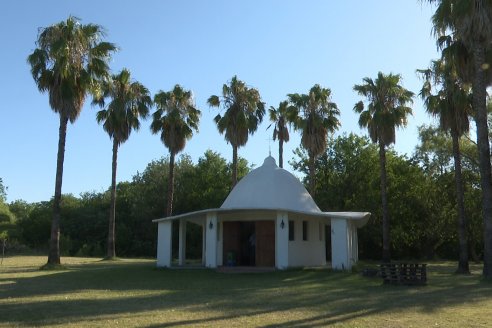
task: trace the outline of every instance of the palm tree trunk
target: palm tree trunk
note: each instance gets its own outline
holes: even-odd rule
[[[283,168],[283,143],[284,143],[282,138],[280,136],[279,138],[279,167],[282,168]]]
[[[468,248],[467,233],[467,226],[464,207],[464,193],[462,175],[461,158],[460,154],[459,139],[457,132],[452,130],[453,154],[454,158],[455,176],[458,217],[458,225],[459,247],[460,247],[458,268],[456,273],[465,274],[469,274]]]
[[[478,44],[473,48],[474,68],[474,75],[472,83],[473,93],[473,108],[476,114],[477,141],[480,165],[480,171],[482,194],[482,206],[484,225],[484,257],[483,276],[486,278],[492,278],[492,180],[491,173],[490,150],[488,135],[486,100],[486,91],[485,74],[483,66],[485,55],[485,49],[483,45]]]
[[[117,139],[113,137],[113,145],[112,168],[111,193],[110,207],[109,224],[108,238],[107,245],[107,258],[115,258],[115,221],[116,199],[116,181],[117,163],[118,143]]]
[[[237,183],[238,164],[238,147],[234,145],[233,146],[233,154],[232,173],[232,186],[231,191],[233,187],[234,188]]]
[[[172,215],[173,207],[174,183],[174,175],[175,157],[175,153],[171,151],[170,153],[169,172],[168,182],[167,201],[167,207],[166,214],[168,217]]]
[[[309,178],[310,176],[309,183],[309,187],[311,196],[314,198],[315,194],[315,156],[311,154],[309,154]]]
[[[48,258],[48,264],[60,264],[60,250],[59,246],[60,232],[60,219],[61,199],[62,191],[63,169],[64,158],[68,118],[60,113],[59,139],[58,146],[57,161],[55,187],[55,192],[53,202],[53,213],[51,229],[51,234]]]
[[[388,211],[387,192],[386,190],[387,186],[386,163],[385,145],[382,143],[379,144],[380,168],[380,186],[381,190],[382,212],[383,216],[382,220],[383,236],[383,249],[382,258],[383,262],[388,263],[391,261],[390,248],[390,219]]]

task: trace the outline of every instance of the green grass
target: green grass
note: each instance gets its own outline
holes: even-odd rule
[[[291,270],[278,272],[247,274],[223,274],[210,270],[170,270],[156,269],[153,260],[137,260],[103,261],[87,258],[61,258],[66,270],[38,270],[46,261],[46,257],[32,256],[7,257],[0,269],[0,327],[20,327],[43,326],[76,327],[82,326],[99,327],[115,326],[126,327],[173,327],[178,326],[221,327],[311,327],[315,326],[362,327],[489,327],[492,319],[492,284],[481,280],[479,266],[472,266],[473,275],[459,276],[453,274],[454,263],[440,262],[430,264],[428,287],[383,286],[378,278],[364,278],[357,274],[335,273],[324,270]]]

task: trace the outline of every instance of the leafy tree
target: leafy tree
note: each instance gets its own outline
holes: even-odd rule
[[[418,127],[418,131],[420,143],[415,147],[414,160],[420,164],[428,175],[433,176],[438,176],[448,172],[451,168],[450,162],[452,155],[452,148],[451,141],[448,134],[438,127],[430,125],[423,125]]]
[[[93,103],[105,108],[97,113],[97,119],[98,123],[103,123],[103,127],[113,141],[111,192],[111,201],[109,219],[109,228],[107,246],[107,257],[112,258],[116,256],[115,249],[115,219],[116,197],[116,182],[117,160],[118,149],[130,136],[132,130],[138,130],[140,126],[140,118],[147,117],[152,101],[148,89],[137,81],[132,82],[130,71],[124,68],[120,73],[103,82],[101,86],[101,93],[94,99]],[[105,98],[109,98],[112,100],[106,105]]]
[[[438,127],[430,126],[419,127],[419,137],[420,143],[417,147],[412,160],[420,165],[423,169],[425,173],[437,183],[447,185],[449,188],[442,187],[441,194],[449,195],[450,202],[454,207],[456,204],[456,187],[451,185],[451,177],[454,182],[453,161],[453,149],[451,136]],[[460,149],[463,155],[462,170],[463,177],[465,214],[466,212],[468,220],[467,228],[470,253],[474,261],[479,261],[480,245],[483,250],[483,237],[480,201],[480,177],[478,165],[478,156],[476,144],[469,139],[466,134],[460,140]],[[452,246],[448,248],[453,252],[451,257],[459,259],[454,253],[459,254],[459,247]],[[449,214],[454,220],[458,219],[456,208]],[[458,238],[452,242],[459,244]]]
[[[386,147],[395,142],[395,131],[397,127],[405,126],[407,122],[407,116],[413,111],[406,105],[412,102],[413,93],[407,90],[400,85],[401,76],[392,74],[386,75],[379,71],[378,76],[375,80],[367,77],[363,79],[363,84],[354,86],[354,90],[369,102],[366,110],[362,101],[360,101],[355,105],[354,110],[360,114],[359,125],[368,129],[371,140],[379,145],[381,189],[381,195],[383,222],[383,254],[382,259],[386,262],[390,262],[390,220],[388,211],[387,192],[386,157]]]
[[[332,133],[337,130],[340,125],[338,118],[340,114],[337,104],[331,101],[331,90],[327,88],[323,88],[317,84],[310,89],[309,94],[288,94],[289,101],[295,108],[295,114],[290,117],[296,130],[301,130],[301,144],[307,150],[309,157],[309,189],[312,196],[316,194],[315,165],[315,159],[326,150],[328,133]]]
[[[414,156],[414,160],[418,162],[424,169],[426,173],[432,176],[438,176],[444,174],[453,169],[454,163],[451,162],[453,157],[453,151],[452,140],[449,134],[438,127],[431,125],[423,125],[418,128],[419,139],[420,143],[416,147]],[[462,159],[462,168],[479,175],[478,154],[476,144],[471,138],[469,134],[465,134],[459,140],[459,146]]]
[[[195,210],[210,208],[216,208],[220,207],[227,197],[229,192],[229,178],[231,175],[231,168],[223,157],[218,153],[211,150],[207,150],[202,157],[199,158],[196,167],[195,176],[193,180],[194,184],[193,193],[194,193],[193,198],[199,200],[200,203],[196,205]],[[248,169],[246,161],[246,167],[242,158],[238,158],[238,175],[241,179],[245,174],[244,171]]]
[[[431,177],[415,160],[406,158],[389,149],[387,153],[388,195],[389,212],[393,213],[391,247],[393,251],[392,256],[397,259],[417,259],[422,257],[433,258],[437,256],[444,258],[456,258],[456,231],[452,224],[456,218],[452,202],[454,197],[451,174],[446,174],[441,178]],[[367,211],[372,213],[370,220],[358,233],[359,239],[359,253],[361,258],[370,259],[380,258],[380,250],[382,246],[382,210],[380,204],[379,154],[378,147],[366,137],[349,134],[330,139],[326,150],[317,160],[316,178],[319,186],[315,199],[319,207],[325,211]],[[297,150],[298,159],[291,163],[296,170],[307,173],[309,163],[306,151]]]
[[[45,250],[49,247],[50,231],[53,201],[44,201],[44,202],[34,203],[28,217],[19,219],[17,223],[21,231],[23,243],[32,248],[41,250]]]
[[[3,184],[3,181],[1,177],[0,179],[0,202],[5,202],[7,198],[6,188]]]
[[[100,26],[92,24],[82,25],[77,18],[71,16],[66,20],[45,28],[40,29],[37,41],[37,47],[27,59],[31,67],[31,72],[40,92],[48,92],[50,107],[59,114],[60,120],[56,175],[50,245],[48,259],[48,264],[60,264],[60,250],[59,246],[60,230],[60,209],[64,158],[66,134],[68,121],[74,123],[81,111],[87,93],[95,88],[99,78],[107,76],[108,72],[108,61],[112,52],[116,50],[113,44],[101,41],[104,32]]]
[[[160,218],[165,210],[167,193],[166,192],[170,163],[168,157],[152,161],[143,172],[137,172],[131,181],[119,182],[116,186],[116,215],[118,219],[115,223],[118,234],[115,236],[118,256],[138,256],[155,257],[157,236],[156,225],[151,220]],[[63,233],[60,237],[60,253],[75,256],[104,256],[107,237],[107,220],[110,210],[110,190],[105,192],[87,192],[75,197],[71,195],[62,195],[61,214],[61,229]],[[228,195],[232,165],[215,152],[207,151],[195,165],[187,155],[180,156],[175,165],[176,184],[175,189],[174,210],[177,214],[210,208],[218,208]],[[8,231],[9,245],[16,240],[34,249],[42,250],[47,249],[50,231],[50,215],[53,199],[51,201],[31,204],[21,201],[12,202],[9,206],[15,218],[8,217],[10,221],[0,222],[0,231]],[[191,225],[187,231],[189,243],[187,247],[187,258],[200,258],[202,231],[198,226]],[[239,177],[244,176],[250,169],[246,160],[239,158]]]
[[[9,240],[11,236],[11,231],[16,229],[16,227],[14,223],[15,219],[14,215],[11,212],[7,204],[3,201],[0,196],[0,242],[2,250],[2,264],[7,244],[7,240]],[[1,186],[1,178],[0,181],[0,188]]]
[[[82,193],[79,197],[75,197],[68,195],[64,195],[62,207],[63,226],[65,246],[61,250],[73,256],[104,256],[107,252],[107,233],[108,217],[110,210],[110,191],[102,193],[88,192]],[[121,213],[117,213],[119,221],[121,217]]]
[[[484,262],[483,275],[487,278],[492,278],[492,181],[489,138],[487,119],[487,108],[486,103],[487,93],[486,89],[489,82],[487,76],[490,69],[490,63],[486,62],[486,55],[492,42],[492,1],[488,0],[426,0],[430,3],[438,5],[436,11],[432,18],[435,32],[437,36],[445,35],[450,32],[464,44],[472,58],[471,63],[473,96],[472,101],[475,117],[480,164],[480,171],[482,191],[482,199],[484,226]]]
[[[278,139],[279,145],[279,167],[283,169],[283,143],[289,141],[289,133],[287,125],[289,121],[289,114],[291,114],[292,109],[289,105],[288,101],[280,102],[278,108],[271,106],[269,110],[270,117],[270,121],[274,124],[273,137],[274,141]]]
[[[175,155],[183,150],[187,142],[192,136],[194,131],[198,131],[198,126],[201,113],[195,106],[191,91],[184,90],[180,85],[176,85],[172,91],[167,92],[161,91],[156,94],[154,98],[154,102],[157,108],[153,115],[153,120],[151,124],[151,131],[155,134],[160,133],[161,140],[169,150],[170,154],[170,161],[168,185],[166,215],[171,217],[173,210],[174,178],[174,173]]]
[[[2,258],[0,264],[1,266],[3,263],[3,262],[5,254],[6,243],[8,239],[8,232],[6,231],[0,231],[0,241],[2,244]]]
[[[15,200],[9,204],[9,209],[14,216],[15,216],[16,220],[20,220],[28,217],[34,205],[23,200]]]
[[[439,119],[441,129],[451,134],[454,160],[454,171],[456,190],[456,200],[458,216],[458,227],[460,250],[460,256],[457,273],[469,273],[467,232],[466,229],[467,225],[466,221],[464,199],[461,158],[459,139],[469,131],[469,117],[472,113],[470,94],[464,87],[458,77],[456,70],[451,63],[445,60],[432,61],[431,68],[417,71],[423,75],[424,83],[420,95],[424,101],[427,112]]]
[[[8,205],[6,203],[0,202],[0,222],[9,222],[13,220],[14,218],[14,216],[9,209]]]
[[[253,134],[257,130],[258,126],[262,121],[265,113],[264,103],[261,100],[260,94],[257,89],[249,87],[235,76],[233,76],[229,84],[224,84],[222,90],[222,96],[213,95],[209,97],[208,102],[209,106],[214,107],[222,107],[225,111],[224,115],[218,114],[214,119],[220,133],[224,134],[225,140],[231,144],[233,149],[232,189],[238,181],[238,148],[243,146],[247,143],[249,134]]]
[[[212,208],[216,208],[220,207],[229,194],[230,180],[232,169],[232,165],[225,160],[220,154],[208,149],[198,160],[198,164],[187,163],[181,160],[181,174],[180,178],[182,183],[175,189],[180,197],[176,201],[177,210],[181,213]],[[238,177],[241,178],[249,172],[248,162],[239,156],[238,161]]]

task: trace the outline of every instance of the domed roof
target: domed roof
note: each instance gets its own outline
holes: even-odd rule
[[[287,210],[299,212],[316,213],[321,212],[310,195],[298,179],[289,172],[277,166],[274,158],[270,156],[264,160],[263,165],[255,169],[239,181],[230,193],[222,205],[220,209],[266,209]]]

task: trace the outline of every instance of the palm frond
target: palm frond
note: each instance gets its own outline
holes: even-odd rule
[[[226,141],[237,147],[243,146],[247,142],[249,134],[253,134],[257,130],[258,126],[262,121],[265,114],[265,105],[262,101],[258,90],[247,86],[244,82],[238,79],[237,76],[233,76],[229,83],[222,86],[222,96],[212,95],[207,102],[211,107],[222,107],[225,111],[223,115],[218,114],[214,120],[220,133],[224,135]]]
[[[198,125],[201,114],[200,110],[195,107],[195,105],[192,92],[184,89],[178,84],[169,92],[159,91],[154,97],[154,103],[156,106],[156,110],[153,114],[153,120],[151,124],[151,129],[152,133],[161,135],[161,140],[171,153],[177,154],[184,149],[187,140],[191,138],[194,132],[198,132]]]
[[[50,107],[56,112],[66,117],[72,122],[78,117],[87,94],[95,90],[99,79],[109,71],[108,62],[111,55],[116,49],[112,44],[100,41],[104,35],[101,26],[91,24],[83,25],[77,17],[69,16],[68,20],[40,29],[36,43],[37,47],[28,58],[31,69],[31,73],[41,92],[49,92]]]
[[[93,100],[93,104],[106,108],[97,113],[96,119],[99,123],[103,123],[103,127],[110,137],[116,140],[118,145],[123,143],[130,137],[132,130],[138,130],[140,126],[140,119],[146,118],[152,105],[152,101],[148,89],[138,82],[132,82],[130,71],[124,68],[120,73],[112,76],[110,80],[105,80],[101,85],[101,95]],[[110,99],[106,106],[106,98]]]
[[[395,127],[402,127],[406,125],[406,117],[412,113],[412,109],[406,105],[412,103],[414,94],[400,85],[401,76],[398,74],[391,74],[386,75],[379,71],[377,78],[374,80],[368,77],[363,78],[363,84],[354,86],[353,90],[365,98],[368,103],[367,108],[362,101],[357,102],[354,107],[354,111],[360,114],[359,121],[360,128],[367,127],[370,138],[374,142],[380,142],[385,145],[388,145],[395,142]]]

